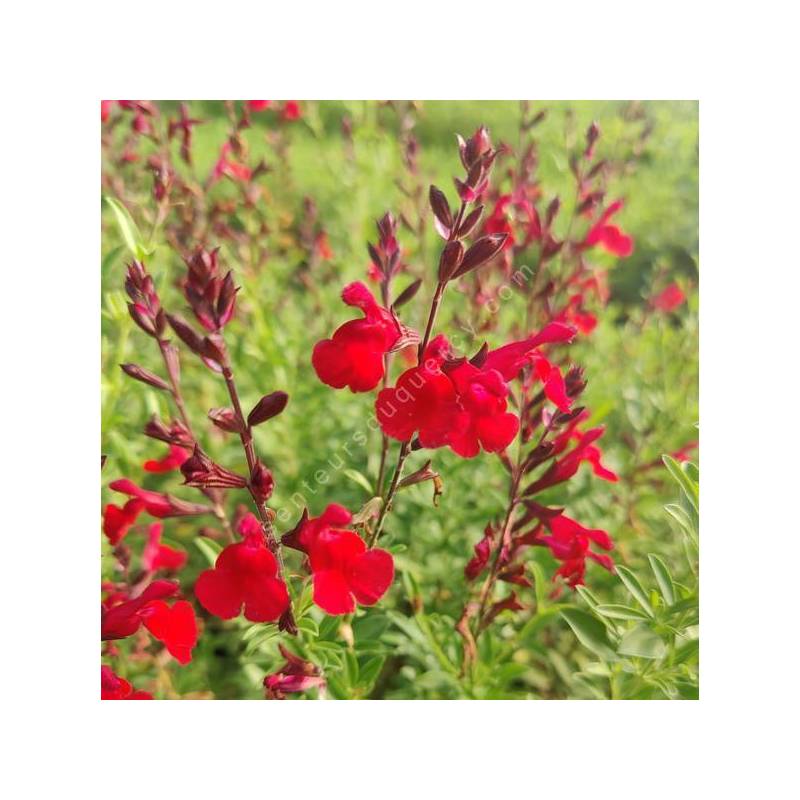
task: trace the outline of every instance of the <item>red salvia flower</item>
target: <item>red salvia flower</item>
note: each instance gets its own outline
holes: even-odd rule
[[[266,110],[271,106],[272,102],[271,100],[248,100],[247,105],[250,111],[256,112],[260,112]]]
[[[128,495],[141,501],[145,511],[153,517],[160,518],[191,515],[205,513],[210,509],[206,506],[191,503],[160,493],[143,489],[127,478],[122,478],[109,483],[109,489]]]
[[[191,652],[197,642],[198,635],[195,614],[191,604],[185,600],[179,600],[170,607],[164,600],[156,600],[149,603],[142,608],[140,615],[146,628],[154,637],[165,645],[169,653],[180,663],[185,665],[191,661]]]
[[[101,122],[106,122],[108,119],[115,103],[115,100],[101,100]]]
[[[129,682],[116,675],[110,667],[103,665],[101,668],[101,700],[152,700],[153,696],[150,693],[134,689]]]
[[[101,640],[121,639],[134,634],[139,628],[142,622],[141,612],[148,603],[157,600],[162,600],[177,593],[179,588],[177,582],[164,580],[157,580],[150,583],[138,597],[113,605],[108,601],[102,606],[101,625]]]
[[[143,465],[143,469],[148,472],[161,473],[179,469],[184,462],[190,457],[191,453],[189,449],[175,445],[170,445],[168,454],[159,460],[148,460]]]
[[[456,389],[460,410],[455,419],[448,437],[448,445],[459,455],[466,458],[476,457],[482,447],[486,452],[501,452],[512,442],[519,429],[519,420],[516,415],[507,411],[508,386],[499,372],[493,369],[480,369],[467,361],[463,361],[456,367],[448,370],[447,374]]]
[[[161,538],[163,527],[161,523],[157,522],[150,525],[148,531],[148,539],[143,552],[142,561],[144,569],[149,572],[154,572],[160,569],[171,571],[176,571],[180,569],[187,563],[188,553],[161,544]]]
[[[686,301],[686,296],[680,287],[675,283],[671,283],[662,291],[650,299],[650,304],[654,309],[668,313],[673,311]]]
[[[228,140],[223,145],[218,159],[213,168],[210,179],[210,183],[212,184],[218,181],[223,177],[228,177],[233,180],[240,183],[245,183],[249,182],[252,176],[252,170],[244,164],[232,159],[230,155],[232,151],[232,146]]]
[[[286,546],[300,551],[308,555],[312,546],[322,531],[332,527],[340,528],[349,525],[352,518],[351,512],[339,504],[330,503],[319,517],[309,518],[306,511],[294,530],[284,534],[281,541]]]
[[[281,115],[284,120],[289,121],[299,120],[302,115],[301,108],[299,102],[294,100],[289,100],[284,103]]]
[[[405,371],[398,379],[395,387],[380,391],[376,400],[376,415],[383,432],[389,437],[408,442],[417,431],[422,447],[435,448],[448,444],[449,435],[459,410],[455,388],[451,379],[440,369],[451,347],[445,336],[439,335],[429,343],[420,365]]]
[[[633,251],[634,244],[632,238],[615,225],[609,224],[608,220],[622,209],[623,204],[621,200],[617,200],[610,205],[601,215],[595,224],[589,230],[582,245],[585,249],[598,245],[614,255],[621,257],[629,256]]]
[[[486,567],[488,563],[495,534],[492,524],[486,526],[483,537],[474,547],[475,554],[465,567],[465,575],[467,580],[471,581],[478,577]]]
[[[245,540],[226,547],[217,558],[214,567],[201,573],[195,585],[195,595],[202,606],[210,613],[223,619],[232,619],[240,614],[244,605],[244,617],[253,622],[272,622],[278,620],[289,604],[289,597],[285,584],[277,577],[278,567],[275,557],[266,546],[261,525],[251,513],[243,518],[238,529]]]
[[[599,529],[588,529],[562,513],[557,515],[545,514],[542,518],[542,523],[549,531],[549,535],[542,535],[540,527],[529,542],[548,547],[555,558],[563,563],[556,571],[554,578],[560,575],[571,588],[584,584],[586,566],[586,558],[592,559],[608,570],[613,571],[614,567],[612,559],[606,554],[594,552],[590,548],[592,543],[606,550],[613,550],[613,542],[607,532]]]
[[[103,531],[112,546],[116,546],[125,536],[136,521],[137,517],[145,508],[145,503],[137,498],[133,498],[121,507],[114,504],[106,504],[103,515]]]
[[[384,375],[384,355],[394,347],[401,335],[401,331],[389,311],[379,305],[367,287],[361,281],[347,285],[341,295],[346,304],[361,309],[365,319],[352,320],[339,327],[331,338],[318,342],[313,350],[312,363],[318,376],[323,383],[338,389],[347,386],[354,392],[372,391],[378,384]]]
[[[266,676],[263,682],[267,699],[284,699],[286,693],[299,693],[311,688],[321,688],[325,686],[326,682],[315,665],[293,654],[280,643],[278,648],[286,661],[277,671]]]
[[[394,577],[394,565],[392,557],[387,551],[380,549],[367,550],[365,542],[353,531],[328,529],[320,531],[310,549],[310,563],[313,579],[314,601],[322,610],[332,615],[351,613],[355,611],[356,603],[363,605],[374,605],[387,591]]]

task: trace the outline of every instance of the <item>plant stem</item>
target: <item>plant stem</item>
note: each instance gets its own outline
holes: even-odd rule
[[[157,340],[167,374],[170,386],[170,392],[182,422],[194,442],[198,441],[191,424],[182,394],[178,375],[175,369],[173,360],[169,357],[169,351],[170,345],[168,341],[159,337]],[[201,490],[212,503],[214,515],[223,527],[231,542],[235,541],[234,533],[223,506],[216,491],[208,489]]]

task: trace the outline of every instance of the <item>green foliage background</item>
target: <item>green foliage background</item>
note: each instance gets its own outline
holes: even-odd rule
[[[622,477],[617,485],[599,481],[586,471],[547,497],[587,525],[607,529],[617,543],[616,559],[649,586],[656,586],[650,555],[660,559],[677,584],[675,603],[692,596],[696,563],[682,528],[662,507],[680,496],[660,458],[698,437],[698,298],[695,289],[676,315],[647,315],[644,300],[667,277],[696,288],[698,240],[697,103],[648,101],[635,107],[644,115],[632,121],[631,104],[619,102],[539,103],[549,114],[537,131],[541,159],[539,173],[546,197],[559,193],[568,211],[574,190],[565,147],[595,119],[601,126],[600,155],[623,149],[644,124],[653,128],[641,158],[608,194],[627,199],[618,222],[637,242],[633,256],[618,263],[599,254],[593,261],[611,266],[612,300],[593,335],[574,345],[570,358],[586,368],[589,384],[583,400],[608,430],[602,442],[607,461]],[[275,254],[262,271],[246,271],[237,252],[223,245],[222,258],[240,282],[239,312],[227,335],[245,407],[276,388],[290,393],[285,413],[255,431],[256,447],[277,478],[271,506],[279,512],[279,532],[292,527],[305,503],[315,515],[334,500],[355,510],[368,500],[378,465],[379,436],[368,429],[374,397],[329,389],[318,381],[310,365],[311,347],[349,316],[338,295],[344,282],[363,278],[368,261],[364,242],[375,239],[374,222],[385,210],[399,211],[407,202],[396,180],[404,174],[396,112],[371,101],[306,103],[306,116],[290,129],[287,162],[278,162],[264,135],[274,119],[264,114],[245,135],[255,160],[261,153],[272,170],[261,179],[273,198],[267,212]],[[623,657],[588,647],[575,632],[575,619],[592,619],[592,604],[631,606],[631,594],[620,578],[591,564],[587,579],[591,595],[548,596],[555,562],[539,547],[529,557],[535,589],[521,591],[527,611],[502,615],[480,642],[480,664],[474,675],[459,676],[460,642],[453,629],[467,594],[462,570],[486,523],[505,509],[506,474],[495,458],[461,459],[441,449],[433,460],[445,482],[439,508],[432,507],[429,483],[401,493],[381,543],[394,552],[399,575],[388,596],[375,608],[357,613],[349,630],[310,606],[299,579],[293,583],[305,612],[295,649],[325,667],[331,697],[439,698],[694,697],[697,691],[697,646],[672,668],[674,650],[697,638],[693,617],[658,655]],[[192,500],[175,475],[142,477],[141,463],[162,453],[162,446],[140,434],[148,415],[172,416],[165,397],[125,377],[116,365],[130,360],[161,373],[157,350],[127,317],[122,286],[127,252],[112,214],[104,205],[102,267],[102,452],[108,456],[102,485],[121,475]],[[160,697],[259,698],[262,676],[280,663],[275,627],[208,619],[191,665],[143,665],[128,658],[129,642],[120,643],[119,672]],[[454,136],[487,124],[494,139],[517,143],[519,111],[517,102],[424,102],[416,125],[422,174],[452,195],[452,176],[460,172]],[[227,404],[224,385],[188,353],[182,358],[184,393],[205,448],[221,463],[241,469],[241,448],[204,420],[207,409]],[[282,233],[309,196],[315,201],[335,257],[317,268],[309,288],[297,281],[297,269],[307,256]],[[419,327],[434,285],[437,240],[432,230],[420,243],[401,230],[412,274],[429,278],[403,319]],[[196,172],[209,173],[228,128],[220,103],[192,103],[192,112],[208,121],[196,129]],[[167,308],[182,310],[184,303],[174,284],[183,264],[156,233],[148,264]],[[214,555],[196,544],[199,521],[166,520],[165,541],[191,553],[181,581],[185,588]],[[468,311],[466,298],[450,291],[436,329],[447,333]],[[513,297],[501,306],[501,328],[488,336],[490,346],[498,346],[522,304]],[[149,180],[128,206],[141,230],[148,230]],[[340,130],[344,114],[353,119],[353,159],[348,158]],[[105,578],[113,576],[113,560],[104,539],[102,568]],[[477,350],[482,340],[462,339],[465,352]],[[141,533],[128,535],[135,552],[141,552]],[[410,466],[421,464],[430,454],[417,453]],[[217,191],[234,196],[233,187],[222,183]],[[120,499],[103,488],[103,503]],[[358,444],[359,433],[369,433],[366,446]],[[295,575],[301,564],[289,559]]]

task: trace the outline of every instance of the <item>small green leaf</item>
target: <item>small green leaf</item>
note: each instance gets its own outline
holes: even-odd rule
[[[385,656],[376,656],[367,661],[359,670],[359,686],[363,689],[365,693],[371,690],[379,675],[385,661]]]
[[[343,474],[355,483],[364,488],[367,493],[371,495],[373,491],[373,488],[367,478],[360,472],[351,468],[343,470]]]
[[[316,622],[311,617],[307,616],[297,622],[297,627],[302,631],[314,637],[319,636],[319,628]]]
[[[613,619],[636,620],[647,620],[650,618],[640,610],[623,605],[613,604],[601,604],[594,607],[594,610],[601,615]]]
[[[695,511],[699,511],[699,494],[697,484],[693,482],[687,473],[675,459],[668,455],[663,455],[662,459],[668,470],[673,477],[679,484],[683,490],[685,495],[692,505]]]
[[[672,578],[664,562],[656,554],[648,554],[648,559],[660,591],[663,598],[667,605],[670,606],[675,602],[675,593]]]
[[[621,580],[630,593],[642,607],[649,616],[653,617],[654,613],[644,589],[638,579],[633,572],[624,566],[619,565],[615,568]]]
[[[114,198],[106,196],[104,199],[112,210],[124,242],[130,251],[136,259],[141,260],[155,252],[153,248],[145,245],[143,238],[135,222],[124,205]]]
[[[631,656],[649,659],[660,659],[666,654],[667,648],[662,639],[653,631],[645,625],[637,625],[622,636],[617,651],[621,655]]]
[[[213,567],[219,554],[221,553],[222,547],[215,541],[205,537],[199,537],[193,540],[195,544],[200,551],[205,557],[209,564],[209,565]]]
[[[612,661],[617,659],[610,645],[605,628],[601,622],[585,612],[575,609],[563,610],[561,614],[582,644],[596,655],[605,660]]]

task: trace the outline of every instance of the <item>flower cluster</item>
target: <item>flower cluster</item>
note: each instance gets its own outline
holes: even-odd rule
[[[327,613],[334,615],[352,613],[358,604],[369,606],[378,602],[391,585],[394,575],[394,561],[387,551],[377,548],[368,549],[363,539],[354,531],[342,527],[350,524],[352,516],[348,510],[337,504],[330,504],[318,518],[310,518],[305,514],[296,528],[285,535],[282,540],[285,545],[303,552],[307,557],[312,576],[314,602]]]

